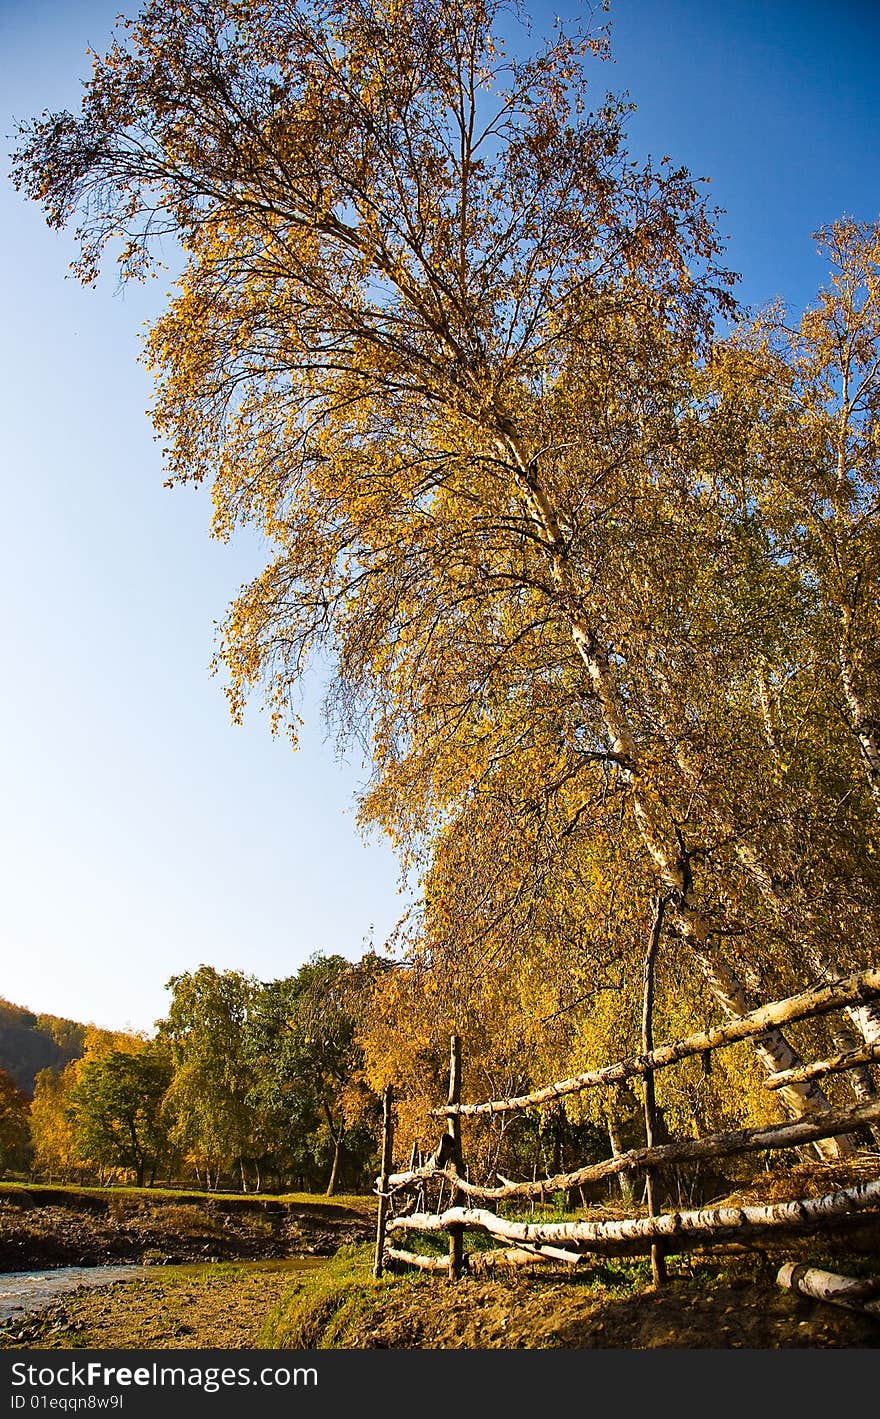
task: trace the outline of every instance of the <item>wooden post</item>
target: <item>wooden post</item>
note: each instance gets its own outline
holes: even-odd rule
[[[461,1042],[459,1036],[453,1034],[450,1038],[450,1059],[448,1105],[459,1104],[461,1099]],[[450,1230],[449,1243],[449,1274],[451,1279],[459,1279],[463,1271],[464,1257],[464,1227],[456,1226]],[[453,1142],[449,1164],[453,1171],[460,1174],[462,1170],[461,1122],[459,1114],[448,1115],[446,1132]],[[453,1207],[461,1205],[465,1200],[459,1190],[453,1187],[449,1205]]]
[[[378,1207],[376,1245],[373,1272],[375,1278],[382,1276],[388,1206],[388,1180],[392,1167],[393,1139],[393,1117],[392,1113],[393,1095],[393,1086],[389,1084],[385,1089],[383,1097],[383,1123],[381,1168]]]
[[[644,1054],[649,1054],[653,1049],[654,965],[661,935],[666,903],[664,896],[657,896],[655,914],[645,958],[643,980],[642,1047]],[[644,1075],[644,1113],[647,1148],[655,1147],[656,1137],[656,1107],[654,1073],[650,1070]],[[653,1243],[651,1250],[652,1275],[654,1287],[659,1288],[667,1281],[667,1270],[665,1257],[661,1243]],[[649,1216],[653,1218],[657,1215],[654,1181],[656,1172],[649,1166],[646,1170],[646,1197]]]

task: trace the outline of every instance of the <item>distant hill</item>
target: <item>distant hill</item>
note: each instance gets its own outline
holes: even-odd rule
[[[83,1054],[85,1026],[75,1021],[44,1014],[37,1015],[0,997],[0,1068],[6,1071],[21,1091],[30,1097],[33,1093],[35,1075],[41,1070],[50,1067],[59,1069]]]

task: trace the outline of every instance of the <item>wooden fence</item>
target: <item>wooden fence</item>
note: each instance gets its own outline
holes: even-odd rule
[[[550,1262],[576,1266],[592,1255],[651,1254],[655,1285],[665,1279],[665,1256],[697,1247],[812,1232],[880,1208],[880,1162],[867,1180],[820,1197],[757,1205],[659,1213],[653,1184],[657,1169],[754,1152],[800,1147],[880,1123],[880,1097],[770,1125],[657,1144],[653,1074],[697,1054],[705,1056],[784,1024],[861,1005],[880,997],[880,969],[874,968],[769,1004],[722,1025],[655,1048],[651,1036],[653,950],[649,945],[646,961],[641,1053],[608,1066],[554,1082],[523,1095],[477,1103],[461,1103],[461,1043],[456,1035],[451,1038],[448,1100],[431,1114],[445,1125],[437,1149],[427,1163],[418,1166],[414,1155],[407,1170],[393,1172],[393,1090],[385,1091],[382,1172],[376,1183],[379,1202],[374,1272],[378,1276],[389,1262],[459,1277],[468,1264],[463,1244],[466,1232],[483,1233],[499,1245],[479,1253],[481,1265]],[[500,1178],[493,1185],[470,1181],[462,1154],[461,1119],[535,1109],[571,1094],[637,1077],[644,1078],[646,1145],[573,1170],[521,1182]],[[647,1214],[611,1220],[514,1221],[481,1204],[510,1200],[535,1201],[634,1169],[645,1173]],[[880,1045],[872,1045],[770,1077],[766,1088],[780,1090],[880,1059]],[[395,1244],[399,1237],[412,1232],[449,1234],[448,1255],[421,1254]],[[424,1210],[427,1184],[434,1181],[449,1189],[446,1206],[434,1212]],[[663,909],[659,909],[651,942],[658,938]]]

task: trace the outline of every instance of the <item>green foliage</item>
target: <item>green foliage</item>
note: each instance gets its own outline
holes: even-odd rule
[[[237,1164],[244,1182],[245,1159],[257,1151],[254,1116],[247,1100],[255,1079],[245,1044],[248,1021],[258,993],[258,982],[252,977],[233,971],[220,972],[205,964],[196,971],[171,978],[172,998],[167,1017],[160,1023],[160,1036],[170,1050],[173,1072],[164,1106],[172,1140],[210,1174]]]
[[[378,1117],[376,1096],[363,1083],[361,1050],[356,1035],[377,975],[385,966],[377,957],[367,956],[357,965],[338,955],[315,955],[292,977],[270,983],[260,993],[249,1032],[249,1043],[256,1081],[249,1097],[259,1111],[264,1131],[278,1151],[275,1160],[296,1175],[322,1181],[329,1195],[345,1177],[360,1183],[374,1166]]]
[[[167,1149],[167,1136],[162,1119],[162,1104],[171,1079],[171,1069],[167,1054],[160,1045],[146,1044],[137,1052],[113,1050],[104,1057],[86,1062],[79,1072],[69,1095],[68,1106],[73,1127],[73,1139],[78,1156],[86,1162],[132,1171],[141,1186],[150,1168],[154,1169]]]

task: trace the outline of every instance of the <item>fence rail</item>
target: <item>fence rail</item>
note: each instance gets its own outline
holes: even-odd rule
[[[760,1035],[770,1029],[858,1004],[864,1004],[880,996],[880,969],[871,968],[842,979],[828,986],[817,987],[759,1008],[717,1027],[659,1047],[650,1052],[563,1080],[551,1083],[529,1094],[479,1103],[447,1105],[432,1111],[434,1118],[451,1115],[472,1116],[496,1114],[537,1107],[570,1094],[616,1083],[668,1067],[688,1057],[708,1053]]]
[[[376,1182],[380,1200],[376,1250],[376,1275],[387,1261],[457,1277],[467,1265],[462,1242],[466,1231],[482,1232],[503,1245],[480,1254],[481,1264],[550,1261],[578,1266],[588,1254],[651,1254],[655,1285],[665,1278],[662,1258],[669,1253],[728,1241],[809,1232],[880,1209],[880,1176],[824,1196],[763,1205],[658,1213],[650,1190],[648,1215],[601,1222],[520,1222],[503,1218],[488,1209],[464,1205],[470,1198],[492,1203],[507,1200],[532,1201],[634,1170],[653,1176],[655,1170],[748,1153],[807,1146],[820,1140],[847,1135],[880,1122],[880,1096],[844,1108],[832,1108],[781,1123],[636,1148],[597,1163],[519,1183],[496,1174],[497,1185],[474,1183],[467,1177],[462,1156],[461,1119],[536,1108],[570,1094],[640,1076],[650,1080],[654,1073],[695,1055],[732,1046],[778,1026],[862,1004],[880,997],[880,969],[874,967],[771,1003],[724,1024],[516,1097],[461,1104],[461,1043],[456,1035],[450,1040],[450,1082],[447,1103],[429,1114],[446,1122],[441,1144],[427,1164],[392,1173],[393,1125],[390,1088],[386,1095],[382,1175]],[[869,1045],[768,1079],[769,1089],[858,1066],[880,1058],[880,1045]],[[423,1255],[393,1243],[412,1232],[449,1234],[449,1256]],[[424,1188],[432,1180],[450,1188],[450,1206],[432,1213],[424,1210]],[[389,1209],[404,1192],[422,1196],[422,1209],[389,1217]],[[650,992],[649,954],[646,960],[646,1003]]]

